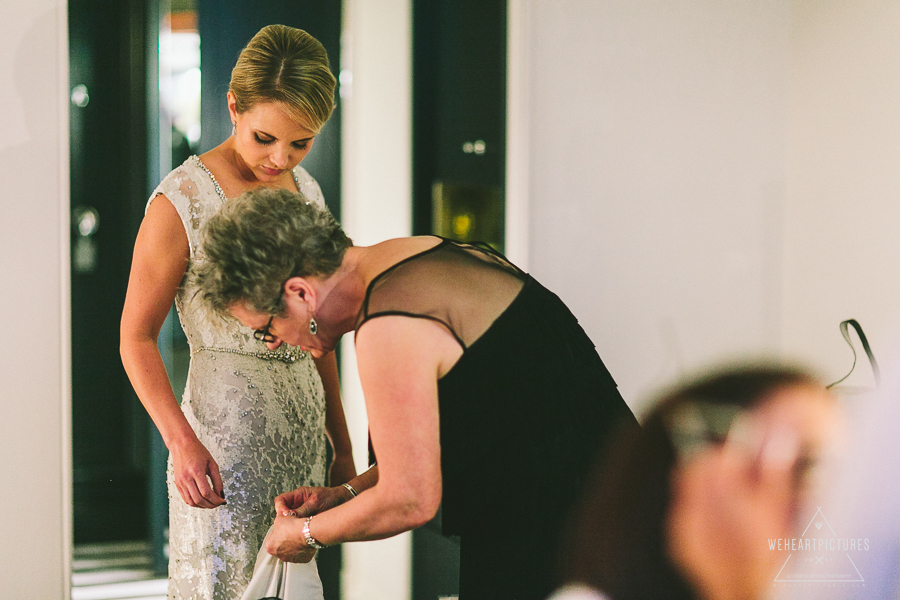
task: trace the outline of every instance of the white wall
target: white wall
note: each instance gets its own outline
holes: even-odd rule
[[[67,598],[71,529],[69,430],[68,244],[61,241],[68,238],[68,118],[66,110],[68,69],[66,7],[62,0],[34,0],[30,2],[5,2],[0,21],[0,78],[5,88],[0,97],[0,282],[0,390],[0,596],[4,598]]]
[[[836,380],[849,369],[853,357],[839,335],[836,323],[851,316],[861,321],[876,354],[885,360],[894,347],[900,309],[900,186],[900,35],[900,3],[871,0],[794,0],[792,16],[787,184],[784,338],[786,349],[810,360]],[[871,373],[865,365],[854,376],[858,385],[871,385]]]
[[[411,234],[411,4],[409,0],[345,0],[341,64],[342,76],[342,225],[357,245],[366,245]],[[406,600],[411,595],[410,551],[411,535],[407,533],[384,541],[345,544],[342,581],[345,600]],[[352,335],[347,335],[342,346],[342,392],[358,471],[366,469],[368,432],[364,400],[357,375]]]
[[[511,55],[510,183],[513,210],[525,213],[527,252],[519,260],[568,302],[594,340],[629,402],[638,409],[657,385],[720,360],[766,353],[809,364],[828,380],[840,378],[853,360],[838,331],[838,322],[851,316],[863,322],[877,356],[889,353],[900,326],[900,271],[894,266],[900,251],[900,54],[900,3],[871,0],[788,0],[682,1],[510,0]],[[865,366],[853,375],[860,385],[872,383]]]
[[[529,68],[528,72],[529,270],[568,303],[598,347],[628,403],[639,408],[648,391],[714,359],[767,352],[779,348],[781,306],[781,254],[785,176],[787,74],[785,64],[789,47],[789,5],[778,0],[694,1],[644,0],[625,2],[586,0],[534,0],[512,3],[513,14],[528,12]]]

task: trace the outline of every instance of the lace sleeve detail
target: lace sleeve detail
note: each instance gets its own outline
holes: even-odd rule
[[[165,195],[175,208],[180,217],[189,241],[190,257],[194,259],[200,240],[201,228],[204,218],[205,204],[203,200],[203,185],[210,186],[209,182],[198,176],[204,174],[195,168],[191,169],[189,159],[184,164],[175,169],[164,178],[151,195],[145,208],[145,212],[158,195]]]
[[[300,191],[304,196],[322,208],[325,208],[324,196],[318,183],[304,168],[298,165],[294,170],[294,174]]]

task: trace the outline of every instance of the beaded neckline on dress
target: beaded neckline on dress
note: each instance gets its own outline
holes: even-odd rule
[[[192,157],[198,165],[209,177],[214,186],[217,195],[223,202],[227,200],[227,198],[215,177],[212,173],[197,155],[193,155]],[[298,192],[302,193],[300,189],[300,182],[295,171],[296,167],[290,171]]]

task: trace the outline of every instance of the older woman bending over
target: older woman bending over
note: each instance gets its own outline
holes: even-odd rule
[[[309,561],[317,548],[347,541],[382,539],[419,526],[432,519],[443,501],[443,533],[461,536],[460,596],[463,600],[544,598],[553,588],[553,559],[562,523],[601,444],[618,428],[637,424],[586,334],[560,299],[493,250],[430,236],[389,240],[370,247],[354,247],[330,214],[288,190],[256,189],[225,205],[206,227],[205,248],[208,260],[198,273],[201,292],[211,306],[256,330],[272,350],[283,343],[301,346],[316,357],[333,350],[343,334],[355,330],[356,354],[378,466],[352,480],[349,486],[298,489],[276,498],[278,514],[267,550],[286,561]]]

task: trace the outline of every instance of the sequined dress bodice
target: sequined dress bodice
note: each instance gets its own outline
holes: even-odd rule
[[[187,507],[174,485],[171,457],[168,472],[170,504],[169,599],[226,600],[239,599],[251,576],[258,550],[274,517],[273,500],[276,495],[300,486],[324,484],[326,470],[324,417],[325,407],[321,382],[312,359],[298,348],[285,345],[272,353],[253,337],[253,331],[214,313],[200,298],[191,277],[186,275],[174,301],[190,347],[191,363],[181,407],[192,428],[218,464],[222,476],[227,504],[211,510]],[[226,200],[217,182],[198,157],[192,156],[161,182],[147,204],[163,193],[178,211],[191,248],[188,272],[203,260],[201,237],[203,226]],[[293,173],[297,188],[311,201],[323,206],[319,184],[299,165]]]

